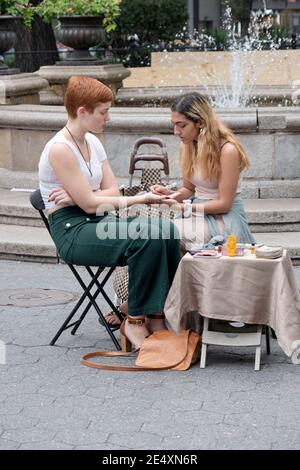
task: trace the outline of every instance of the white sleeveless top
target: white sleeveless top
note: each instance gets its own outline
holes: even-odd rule
[[[101,143],[97,137],[90,133],[86,133],[86,138],[90,151],[90,165],[92,176],[91,175],[85,161],[75,144],[71,143],[63,134],[60,130],[46,145],[41,155],[39,163],[39,186],[43,200],[46,209],[50,209],[56,207],[54,202],[48,202],[48,197],[51,190],[58,187],[63,187],[62,184],[57,177],[49,161],[49,153],[52,147],[56,143],[63,143],[69,146],[77,160],[81,171],[87,179],[90,185],[92,190],[99,190],[103,175],[102,168],[102,162],[107,159],[105,151]]]

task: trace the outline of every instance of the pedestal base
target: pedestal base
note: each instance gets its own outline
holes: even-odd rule
[[[103,60],[92,58],[82,59],[69,59],[58,61],[57,61],[55,65],[59,67],[62,66],[82,66],[86,67],[87,66],[92,66],[107,65],[107,62]]]
[[[14,73],[11,71],[19,69],[8,69],[6,73],[0,75],[0,104],[39,104],[39,92],[48,86],[48,82],[44,79],[32,73],[26,73],[22,74],[18,73]]]
[[[14,68],[2,67],[4,68],[0,67],[0,76],[5,75],[13,75],[18,74],[20,73],[20,69]]]
[[[130,76],[131,72],[121,64],[114,64],[90,65],[88,60],[83,66],[81,61],[80,65],[67,65],[62,65],[61,61],[59,65],[45,66],[41,67],[36,73],[41,77],[46,79],[49,83],[49,88],[40,95],[40,103],[46,105],[63,104],[64,96],[68,80],[72,76],[76,76],[81,75],[93,77],[110,87],[115,95],[121,86],[124,79]]]

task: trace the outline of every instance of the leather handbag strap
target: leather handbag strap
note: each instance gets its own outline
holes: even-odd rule
[[[86,354],[81,358],[81,363],[86,366],[97,369],[117,371],[142,371],[165,370],[169,369],[186,370],[190,365],[192,361],[192,356],[199,342],[199,335],[189,330],[182,330],[179,336],[172,332],[163,330],[158,331],[146,338],[142,345],[140,350],[134,352],[140,354],[137,356],[132,353],[126,353],[119,351],[97,351]],[[89,359],[97,357],[121,357],[137,357],[136,366],[109,365],[109,364],[92,362]]]
[[[79,360],[82,364],[88,367],[104,370],[119,371],[147,371],[162,370],[166,370],[172,368],[176,366],[182,362],[182,359],[174,364],[169,365],[165,367],[153,368],[137,366],[129,366],[113,365],[101,363],[96,363],[88,360],[95,357],[114,357],[118,356],[129,357],[133,357],[133,353],[127,353],[116,351],[96,351],[91,353],[86,354]]]

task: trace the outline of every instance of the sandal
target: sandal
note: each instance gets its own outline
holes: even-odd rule
[[[141,347],[138,347],[130,340],[125,332],[125,325],[127,321],[129,325],[130,324],[137,325],[143,326],[141,325],[145,325],[145,317],[140,317],[136,318],[128,316],[127,317],[122,323],[120,328],[121,338],[121,343],[122,351],[125,352],[138,352],[140,348]],[[144,337],[146,338],[148,335]]]
[[[116,330],[120,328],[122,322],[115,312],[111,311],[105,315],[104,316],[106,322],[110,329]],[[124,320],[127,316],[117,305],[116,308],[123,319]],[[104,326],[102,319],[99,316],[98,320],[101,326]]]

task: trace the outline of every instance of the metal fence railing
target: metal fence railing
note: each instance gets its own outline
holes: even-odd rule
[[[200,51],[204,50],[207,51],[225,50],[221,47],[208,49],[210,48],[193,47],[190,45],[180,45],[163,47],[160,45],[137,45],[121,48],[117,48],[107,47],[109,48],[98,47],[90,48],[89,51],[91,57],[104,63],[121,63],[126,67],[143,67],[151,66],[151,53],[164,51],[171,52]],[[16,56],[22,57],[31,56],[38,57],[40,63],[43,63],[43,58],[47,55],[58,54],[59,59],[65,61],[72,60],[72,57],[76,51],[70,48],[64,47],[63,45],[56,50],[46,50],[18,51],[17,53],[13,50],[8,51],[3,54],[3,59],[6,64],[11,67],[16,66]],[[276,49],[298,49],[300,46],[300,41],[299,37],[293,37],[281,42]],[[268,45],[266,42],[264,49],[268,50]]]

